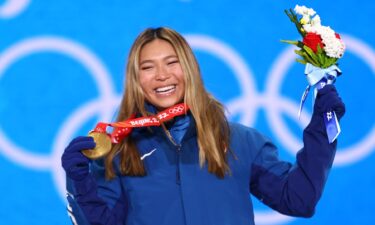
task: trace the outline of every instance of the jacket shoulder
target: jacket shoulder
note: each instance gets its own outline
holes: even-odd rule
[[[229,123],[230,130],[231,134],[231,139],[236,139],[241,138],[241,139],[249,141],[250,143],[257,144],[263,144],[266,142],[270,142],[270,139],[254,128],[246,126],[242,124],[236,123]]]
[[[270,145],[274,146],[270,139],[254,128],[250,127],[237,123],[230,123],[230,145],[231,149],[239,155],[243,155],[252,159],[254,159],[262,149],[265,146]]]

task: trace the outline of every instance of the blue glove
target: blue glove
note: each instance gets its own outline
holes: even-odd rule
[[[63,167],[66,173],[67,177],[75,181],[79,181],[83,179],[88,176],[89,172],[89,164],[90,160],[81,153],[82,150],[95,148],[96,145],[92,137],[81,136],[72,140],[65,150],[63,154],[61,159],[62,163],[62,167]]]
[[[336,89],[334,85],[326,85],[326,86],[319,90],[316,97],[314,107],[314,111],[313,116],[316,115],[323,116],[324,113],[331,111],[335,111],[338,120],[340,120],[345,113],[345,106],[338,94]]]

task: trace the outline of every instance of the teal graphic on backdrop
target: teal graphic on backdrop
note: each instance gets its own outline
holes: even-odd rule
[[[302,66],[296,63],[293,48],[281,43],[279,39],[295,39],[298,35],[282,11],[297,4],[308,4],[316,10],[322,18],[322,24],[329,24],[340,33],[347,46],[347,50],[339,65],[344,74],[337,80],[337,87],[347,106],[347,114],[342,122],[342,133],[339,138],[339,148],[324,195],[318,206],[316,215],[311,219],[299,219],[283,216],[257,203],[255,203],[256,224],[373,224],[375,220],[371,211],[375,195],[372,190],[375,183],[374,164],[375,136],[373,99],[375,95],[373,88],[375,70],[374,31],[370,29],[371,16],[375,8],[370,1],[360,6],[351,1],[326,3],[322,1],[293,1],[289,2],[271,1],[220,1],[172,0],[129,2],[120,1],[64,1],[2,0],[0,4],[0,153],[2,202],[0,206],[1,224],[70,224],[65,208],[65,187],[64,174],[60,165],[60,157],[66,145],[74,136],[86,134],[97,121],[111,121],[114,117],[122,91],[125,60],[130,46],[138,33],[148,26],[169,26],[184,34],[196,53],[201,66],[205,84],[212,93],[227,106],[229,119],[255,127],[272,138],[279,147],[281,157],[293,162],[295,153],[301,146],[301,134],[311,115],[311,105],[308,101],[299,121],[298,116],[299,99],[306,85]],[[352,15],[354,7],[359,14]]]

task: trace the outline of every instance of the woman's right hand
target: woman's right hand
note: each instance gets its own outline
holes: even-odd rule
[[[71,141],[65,149],[61,159],[62,165],[66,173],[67,177],[75,181],[79,181],[83,179],[88,176],[89,172],[89,165],[90,159],[84,156],[81,151],[87,149],[93,149],[96,145],[92,137],[84,136],[79,136]]]

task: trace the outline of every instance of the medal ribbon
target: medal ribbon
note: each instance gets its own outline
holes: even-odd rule
[[[162,111],[157,114],[153,116],[145,117],[133,118],[135,117],[134,113],[131,118],[124,121],[119,122],[109,123],[99,122],[96,126],[92,132],[107,133],[110,137],[112,143],[119,143],[124,138],[129,135],[132,130],[132,128],[141,127],[156,126],[160,126],[162,123],[170,120],[177,116],[183,115],[189,110],[188,106],[184,103],[180,103]],[[115,128],[111,134],[108,134],[106,130],[108,126]]]
[[[309,63],[307,63],[305,69],[305,73],[309,84],[305,90],[302,96],[299,109],[298,116],[300,117],[301,112],[305,101],[307,97],[311,87],[314,87],[313,105],[315,100],[318,90],[322,89],[325,85],[329,84],[333,84],[335,81],[337,76],[341,74],[341,70],[335,65],[333,65],[325,69],[320,68],[316,67]],[[324,120],[328,137],[329,143],[332,143],[338,136],[341,131],[340,125],[339,125],[337,117],[334,111],[330,112],[332,111],[324,113]]]

